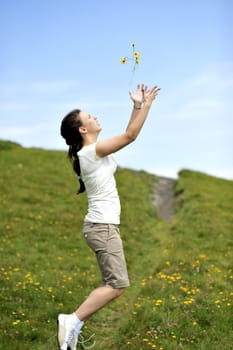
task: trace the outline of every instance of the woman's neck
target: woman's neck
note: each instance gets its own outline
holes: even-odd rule
[[[87,146],[96,142],[97,140],[98,135],[85,135],[85,137],[83,139],[83,146]]]

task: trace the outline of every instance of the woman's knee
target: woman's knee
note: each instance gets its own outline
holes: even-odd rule
[[[114,291],[114,298],[116,298],[120,297],[123,293],[125,289],[126,288],[115,288]]]

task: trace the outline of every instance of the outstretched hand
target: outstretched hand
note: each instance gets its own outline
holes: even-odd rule
[[[138,103],[142,104],[144,101],[144,93],[146,89],[147,91],[147,86],[146,86],[143,84],[138,84],[137,87],[136,91],[134,94],[131,90],[129,93],[131,98],[134,103]]]
[[[129,93],[132,100],[135,103],[141,104],[147,102],[151,103],[154,100],[160,89],[158,86],[154,86],[152,89],[148,89],[148,88],[146,85],[142,84],[138,84],[137,86],[136,93],[133,93],[131,90]]]

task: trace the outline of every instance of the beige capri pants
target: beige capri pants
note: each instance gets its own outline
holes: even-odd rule
[[[84,222],[83,227],[83,232],[84,238],[89,247],[95,252],[98,264],[101,272],[103,284],[111,286],[113,288],[121,288],[128,287],[130,284],[128,277],[127,267],[124,255],[122,242],[119,230],[119,226],[115,224],[108,224],[96,223]]]

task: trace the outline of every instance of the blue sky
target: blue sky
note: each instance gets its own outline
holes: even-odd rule
[[[60,122],[64,115],[72,109],[77,107],[97,116],[103,128],[100,138],[107,138],[124,131],[130,115],[132,105],[128,92],[141,82],[161,86],[161,91],[151,110],[149,117],[138,139],[132,144],[115,155],[120,166],[143,170],[160,175],[176,177],[179,170],[186,168],[226,178],[233,179],[233,101],[232,97],[233,85],[233,26],[232,22],[233,4],[232,0],[176,0],[111,1],[103,0],[45,0],[36,1],[22,0],[8,0],[0,3],[0,41],[1,45],[0,68],[0,139],[15,141],[26,147],[35,147],[66,150],[66,144],[59,134]],[[132,72],[133,64],[129,62],[125,65],[120,65],[121,56],[131,56],[131,42],[135,42],[141,58],[136,70]]]

